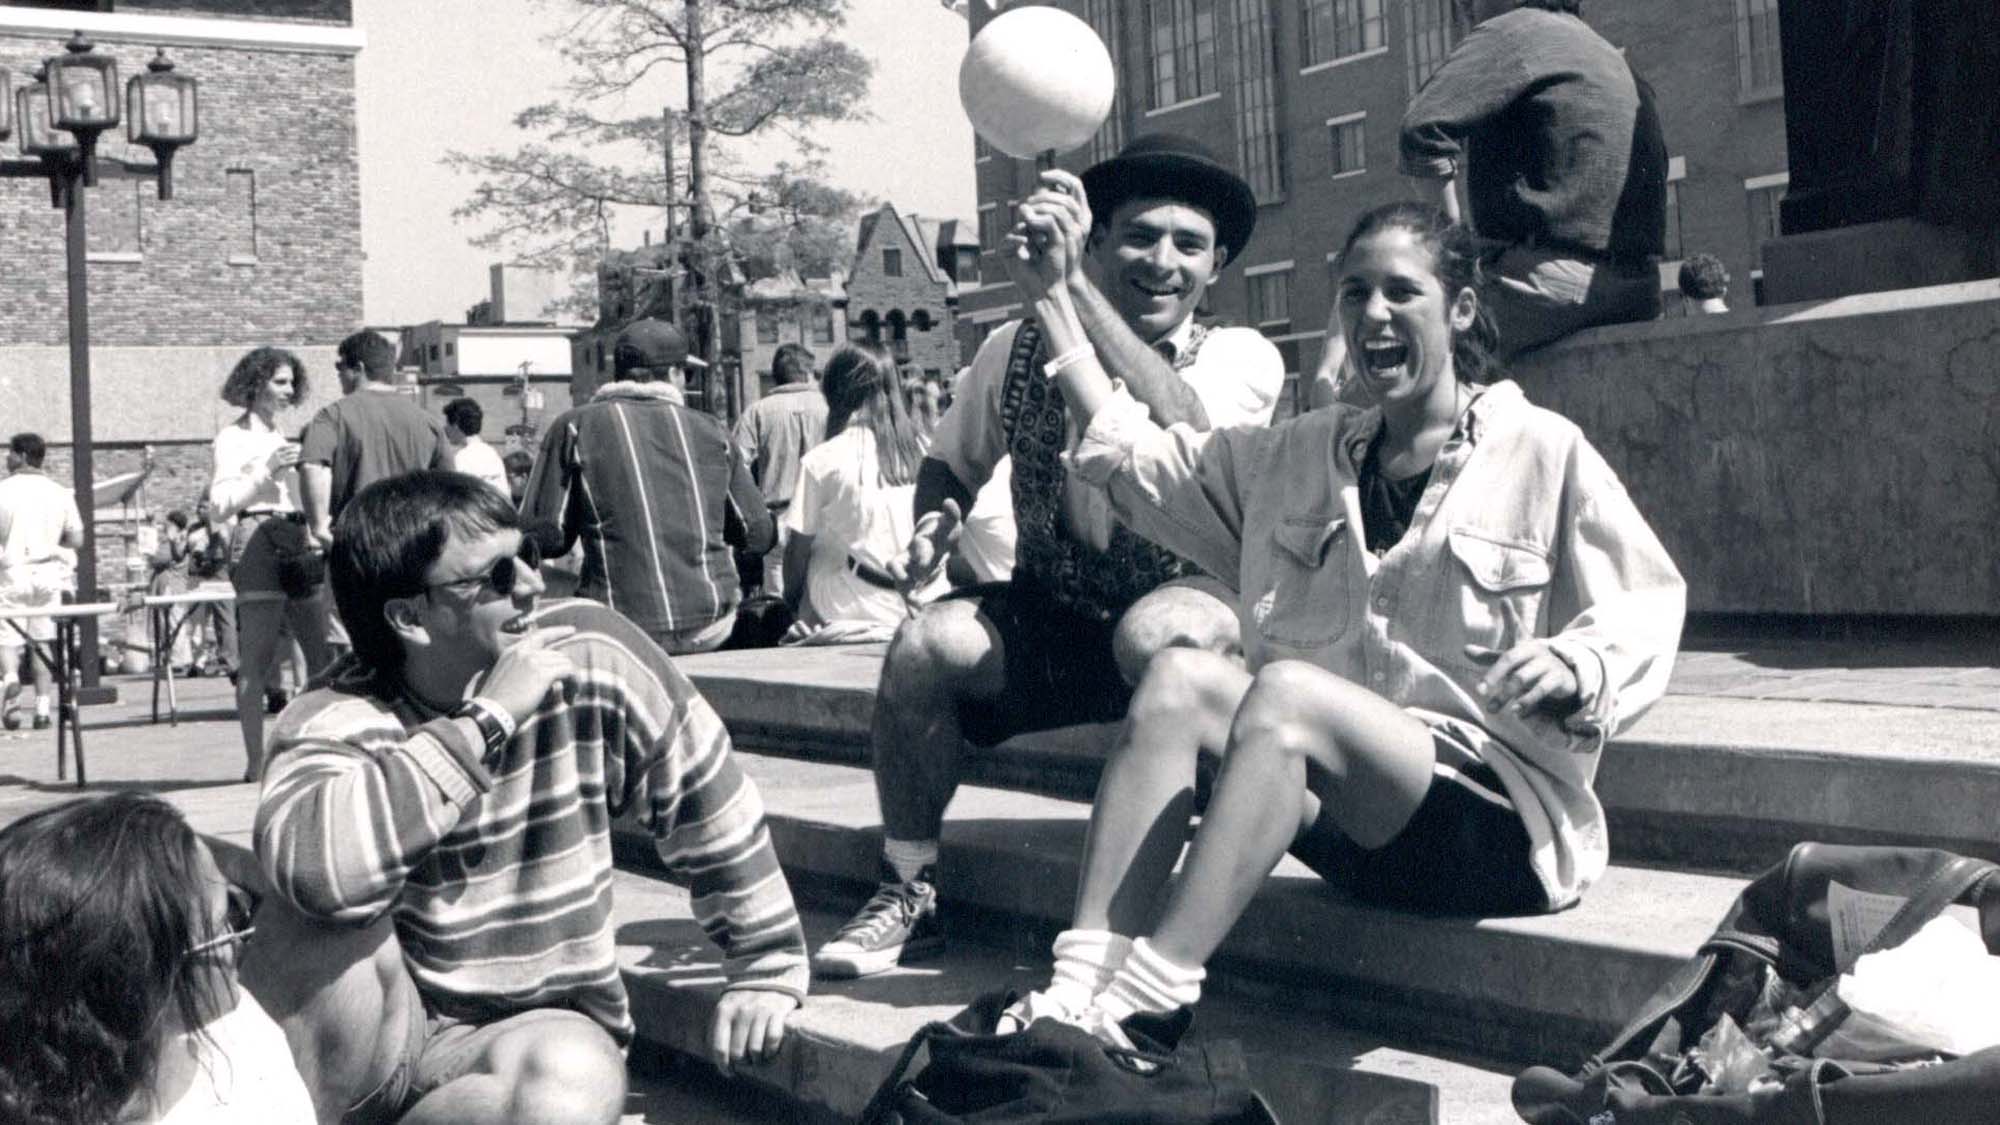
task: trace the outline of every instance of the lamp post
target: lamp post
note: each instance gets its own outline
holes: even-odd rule
[[[21,160],[0,160],[0,178],[44,179],[49,184],[52,205],[65,213],[74,494],[83,519],[84,540],[78,555],[78,599],[87,602],[97,598],[93,445],[91,422],[85,187],[95,186],[100,177],[154,179],[160,201],[172,199],[171,163],[176,150],[197,140],[197,80],[175,73],[162,48],[149,64],[147,73],[132,78],[120,95],[116,60],[94,52],[94,45],[79,31],[67,42],[65,54],[47,59],[30,84],[13,90],[10,76],[0,68],[0,142],[17,130]],[[129,143],[152,149],[154,165],[99,158],[96,150],[100,135],[120,124],[122,101]],[[79,657],[86,687],[95,688],[100,669],[96,620],[81,621]]]

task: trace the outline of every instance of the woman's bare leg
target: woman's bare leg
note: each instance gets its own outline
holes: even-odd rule
[[[245,781],[261,779],[265,755],[264,736],[265,691],[276,671],[281,625],[285,611],[282,600],[257,600],[237,603],[239,657],[236,702],[246,755]]]
[[[1295,838],[1325,812],[1355,842],[1370,849],[1385,844],[1402,829],[1428,792],[1436,754],[1427,726],[1388,700],[1312,664],[1285,660],[1260,669],[1235,711],[1219,776],[1179,881],[1175,885],[1150,941],[1155,950],[1177,964],[1193,967],[1206,963]]]
[[[1237,706],[1251,686],[1251,676],[1231,658],[1196,649],[1167,648],[1151,660],[1102,775],[1093,808],[1082,869],[1074,927],[1136,936],[1147,932],[1161,890],[1170,877],[1187,837],[1193,811],[1197,755],[1222,751]]]

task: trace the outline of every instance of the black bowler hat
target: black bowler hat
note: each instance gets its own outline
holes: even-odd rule
[[[1255,226],[1257,205],[1250,186],[1197,141],[1174,133],[1152,133],[1135,138],[1115,156],[1090,167],[1081,176],[1095,220],[1108,223],[1114,209],[1133,198],[1158,198],[1184,201],[1207,211],[1215,222],[1218,243],[1233,261],[1249,241]]]
[[[691,355],[687,338],[679,328],[665,321],[650,317],[633,322],[619,333],[613,348],[615,374],[622,376],[634,369],[659,370],[682,366],[705,367],[707,362]]]

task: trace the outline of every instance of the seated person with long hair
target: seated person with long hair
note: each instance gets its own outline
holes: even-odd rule
[[[820,381],[829,406],[825,441],[803,455],[796,489],[784,517],[788,535],[785,560],[786,598],[799,617],[792,639],[887,639],[911,610],[886,567],[913,535],[915,481],[927,444],[917,419],[906,409],[901,377],[888,350],[866,342],[843,345],[830,357]]]
[[[1023,1023],[1045,1014],[1077,1023],[1115,1044],[1139,1025],[1171,1035],[1177,1014],[1197,1001],[1205,965],[1287,849],[1362,900],[1398,908],[1478,915],[1558,910],[1573,903],[1608,865],[1606,818],[1590,787],[1604,743],[1660,698],[1669,675],[1686,605],[1683,579],[1610,468],[1571,422],[1529,404],[1513,382],[1490,382],[1491,326],[1483,317],[1469,235],[1429,204],[1399,203],[1368,212],[1353,229],[1338,260],[1337,315],[1371,404],[1320,410],[1272,428],[1162,429],[1114,389],[1087,346],[1056,377],[1073,411],[1091,421],[1070,460],[1075,473],[1105,489],[1121,522],[1216,573],[1237,575],[1247,667],[1205,651],[1172,648],[1152,661],[1105,767],[1093,810],[1073,927],[1055,941],[1053,983],[1012,1012]],[[1062,355],[1086,341],[1057,279],[1090,225],[1082,193],[1072,185],[1030,199],[1009,265]],[[1189,843],[1199,759],[1221,759],[1204,814]],[[1186,865],[1168,888],[1185,842]]]
[[[0,1045],[0,1120],[21,1125],[102,1125],[137,1122],[310,1125],[314,1109],[278,1026],[237,979],[237,960],[250,933],[250,901],[224,878],[209,848],[172,807],[149,795],[124,792],[101,798],[76,800],[23,817],[0,832]]]

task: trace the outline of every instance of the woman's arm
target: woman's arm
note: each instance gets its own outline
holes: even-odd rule
[[[811,610],[807,578],[814,542],[814,535],[795,531],[788,537],[783,560],[784,599],[793,610],[796,618],[801,621],[807,620]]]

